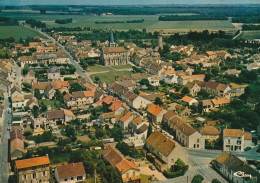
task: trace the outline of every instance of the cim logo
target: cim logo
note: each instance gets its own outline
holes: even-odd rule
[[[245,172],[239,171],[236,172],[232,175],[239,177],[250,177],[251,179],[251,174],[245,174]]]

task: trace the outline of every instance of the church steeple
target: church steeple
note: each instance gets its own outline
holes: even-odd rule
[[[110,29],[109,43],[109,47],[116,47],[116,43],[114,42],[114,38],[112,29]]]

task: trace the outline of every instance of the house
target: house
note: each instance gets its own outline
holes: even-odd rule
[[[87,91],[95,91],[97,87],[94,85],[87,82],[82,85],[86,88]]]
[[[120,127],[124,129],[126,129],[128,126],[129,122],[133,120],[134,116],[130,111],[128,111],[124,113],[126,114],[118,121],[120,122],[118,122]]]
[[[79,163],[73,163],[65,165],[58,166],[56,167],[54,173],[55,171],[55,177],[57,182],[60,183],[65,183],[67,182],[72,183],[76,183],[77,182],[86,180],[86,173],[84,169],[83,163],[81,162],[77,162]]]
[[[223,153],[213,161],[213,166],[217,169],[219,173],[229,180],[229,182],[236,183],[255,183],[259,182],[260,176],[259,172],[258,172],[249,165],[244,161],[240,159],[234,155],[225,151],[223,151]],[[243,174],[248,176],[241,176],[241,173],[245,173]]]
[[[196,96],[199,91],[201,90],[201,86],[195,82],[189,82],[185,84],[187,85],[185,86],[187,86],[189,90],[191,95]]]
[[[58,125],[66,125],[67,122],[72,120],[76,118],[76,117],[70,110],[62,109],[63,110],[48,111],[47,114],[47,120],[45,129],[51,127],[51,128],[55,128],[57,124]]]
[[[37,83],[37,78],[35,76],[35,72],[32,70],[30,70],[23,78],[23,82],[24,82],[28,83],[32,85],[32,84]]]
[[[161,133],[157,130],[151,134],[146,141],[145,146],[154,156],[155,154],[155,160],[154,158],[155,165],[159,170],[163,172],[163,171],[171,168],[174,164],[178,158],[179,158],[185,162],[187,162],[187,157],[186,150],[179,145],[178,143],[167,137]]]
[[[153,86],[159,86],[160,85],[159,80],[160,82],[160,78],[158,76],[154,75],[153,75],[149,77],[148,78],[149,84]]]
[[[198,101],[197,100],[193,98],[188,96],[185,96],[180,100],[186,103],[190,106],[193,105],[197,105],[198,103]]]
[[[238,77],[238,75],[239,75],[241,71],[239,71],[235,69],[229,69],[225,71],[224,74],[230,75],[234,75]]]
[[[213,81],[207,81],[209,82],[205,82],[203,88],[204,89],[208,92],[214,95],[215,96],[221,97],[225,97],[229,99],[230,97],[231,88],[227,85],[223,84]]]
[[[18,183],[24,183],[39,182],[46,183],[50,182],[50,161],[48,155],[45,156],[32,158],[28,159],[18,160],[15,161],[15,173],[17,180]]]
[[[205,140],[203,136],[197,131],[189,125],[187,123],[183,122],[181,124],[181,122],[176,124],[176,139],[180,142],[185,146],[189,148],[200,149],[204,149],[205,147]]]
[[[211,51],[207,51],[205,54],[209,59],[213,59],[217,57],[217,54],[215,52]]]
[[[168,110],[172,110],[173,111],[178,115],[181,117],[188,117],[191,113],[191,109],[189,109],[186,105],[186,107],[176,103],[170,103],[172,104],[168,104]]]
[[[204,100],[202,100],[203,110],[203,112],[210,112],[210,110],[214,108],[214,103],[213,105],[212,100],[208,99]]]
[[[56,90],[52,87],[50,86],[52,85],[47,85],[44,90],[44,94],[46,98],[51,99],[53,99],[56,92]]]
[[[205,127],[201,127],[199,130],[199,131],[204,138],[204,139],[209,141],[210,142],[218,140],[220,137],[221,132],[214,127],[212,126],[203,126]]]
[[[231,93],[230,96],[233,97],[238,97],[243,94],[244,94],[246,86],[247,87],[249,86],[247,85],[239,85],[234,83],[230,83],[229,85],[231,89]]]
[[[222,98],[215,98],[211,100],[213,104],[214,108],[220,108],[225,105],[230,103],[230,100],[224,97]]]
[[[225,51],[217,51],[216,53],[218,58],[223,59],[221,60],[225,60],[229,57],[231,57],[231,56],[228,52],[224,50]]]
[[[175,116],[176,116],[176,113],[172,112],[174,111],[168,110],[163,116],[162,122],[165,123],[167,123],[169,125],[170,124],[170,120]]]
[[[58,68],[54,66],[55,67],[51,67],[51,68],[47,70],[47,78],[51,81],[57,81],[61,80],[60,72],[60,68],[59,70]]]
[[[193,75],[185,76],[187,75],[182,75],[178,77],[178,84],[182,85],[186,85],[188,82],[199,81],[204,81],[205,76],[204,74],[201,74],[197,75]]]
[[[109,163],[112,167],[116,168],[121,175],[123,183],[141,183],[140,170],[139,168],[134,162],[126,160],[120,152],[110,145],[106,146],[106,147],[102,153],[102,156],[105,161]]]
[[[105,123],[109,124],[107,123],[111,124],[111,123],[113,124],[123,117],[121,116],[123,115],[116,115],[115,112],[108,112],[106,113],[100,114],[99,118],[99,122],[102,124],[107,124]]]
[[[115,112],[116,115],[122,114],[127,108],[127,105],[119,100],[115,100],[108,109],[113,112]]]
[[[37,47],[36,49],[37,53],[45,53],[52,52],[56,52],[56,49],[58,48],[54,47]]]
[[[31,109],[35,106],[39,107],[39,103],[36,97],[32,97],[26,104],[26,106],[27,106]]]
[[[83,106],[85,105],[94,103],[94,92],[92,91],[75,91],[77,92],[72,92],[71,97],[72,95],[73,100],[75,100],[76,104],[78,107]],[[70,100],[72,100],[71,98]]]
[[[169,84],[178,83],[178,75],[177,77],[175,70],[173,69],[169,69],[171,70],[167,70],[163,72],[162,72],[160,77],[161,77],[160,79],[165,81],[165,82]]]
[[[167,112],[164,109],[159,106],[152,103],[147,110],[147,116],[150,122],[156,123],[157,124],[162,122],[163,115]]]
[[[252,63],[247,66],[247,69],[248,71],[255,70],[259,69],[259,64],[256,62]]]
[[[10,133],[10,155],[12,160],[19,158],[21,158],[25,152],[24,145],[24,141],[25,139],[23,135],[22,134],[21,130],[14,128]]]
[[[163,96],[159,93],[152,94],[148,94],[142,95],[140,91],[140,94],[143,98],[148,100],[152,102],[155,102],[156,98],[160,98],[159,99],[163,100]]]
[[[249,146],[249,147],[252,146],[252,138],[251,133],[244,132],[244,130],[242,129],[224,129],[223,132],[223,150],[226,151],[244,152],[244,149]]]

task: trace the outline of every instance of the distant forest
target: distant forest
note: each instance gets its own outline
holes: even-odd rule
[[[236,17],[232,18],[232,22],[235,23],[260,23],[260,13],[259,11],[259,15],[254,16],[252,15],[245,16],[241,17]]]
[[[260,30],[260,25],[256,25],[246,24],[242,26],[242,30],[246,30],[244,31],[249,30]]]
[[[144,21],[144,19],[140,19],[142,20],[136,20],[122,21],[97,21],[94,23],[99,24],[108,24],[123,23],[143,23]]]
[[[0,17],[0,26],[15,26],[19,25],[18,20],[17,19],[13,19],[5,17]]]
[[[228,17],[221,16],[217,16],[201,15],[191,15],[187,16],[171,15],[167,15],[165,16],[161,16],[159,17],[159,21],[182,21],[199,20],[228,20]]]

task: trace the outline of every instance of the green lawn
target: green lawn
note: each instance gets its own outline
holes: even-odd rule
[[[56,108],[56,106],[60,106],[60,104],[57,100],[53,100],[43,99],[45,100],[40,100],[40,103],[42,103],[46,105],[46,106],[50,105],[53,107],[51,108]]]
[[[33,37],[37,36],[37,35],[42,37],[42,35],[37,33],[36,31],[20,26],[0,26],[0,38],[4,38],[15,37],[13,38],[17,41],[21,38],[25,39],[25,38],[29,37]]]
[[[108,71],[112,71],[113,69],[109,67],[100,65],[97,65],[93,66],[89,66],[87,69],[88,72],[95,72]]]
[[[113,83],[115,81],[115,77],[117,76],[124,75],[128,75],[133,74],[132,72],[128,71],[114,71],[110,72],[97,74],[94,74],[90,76],[92,80],[95,80],[96,75],[97,76],[103,81],[109,84]]]
[[[72,153],[69,152],[64,153],[60,154],[50,157],[50,163],[53,164],[59,163],[62,162],[68,162],[70,158],[70,154]]]
[[[128,64],[127,65],[123,65],[113,66],[112,67],[116,69],[127,69],[132,68],[132,66]]]
[[[260,30],[258,31],[243,31],[243,33],[239,36],[240,37],[238,38],[251,40],[256,39],[260,39]]]

